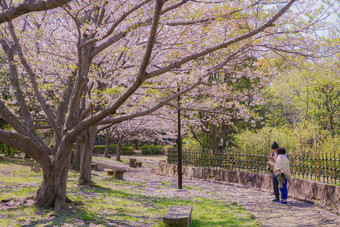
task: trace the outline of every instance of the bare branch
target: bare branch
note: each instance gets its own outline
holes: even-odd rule
[[[14,5],[14,6],[7,9],[2,10],[0,14],[0,24],[6,22],[11,21],[11,20],[16,18],[27,13],[41,11],[43,11],[55,8],[62,6],[69,2],[71,2],[71,0],[43,0],[45,1],[37,0],[34,1],[30,0],[24,0],[26,1],[21,1],[21,2]]]
[[[53,127],[56,133],[59,133],[58,127],[55,121],[55,118],[52,112],[48,107],[46,101],[42,95],[38,87],[38,85],[36,79],[36,75],[33,71],[33,70],[26,60],[22,51],[22,49],[18,39],[15,33],[13,25],[11,21],[8,22],[10,32],[19,56],[20,60],[27,71],[30,77],[33,86],[34,92],[40,104],[46,115],[49,122]]]
[[[162,7],[164,3],[163,4],[163,0],[157,0],[154,16],[153,22],[151,28],[150,34],[147,45],[143,60],[140,66],[137,78],[142,78],[146,71],[146,69],[149,63],[153,48],[155,43],[157,30],[159,23],[161,12]]]
[[[151,17],[142,21],[140,21],[130,26],[124,31],[120,32],[112,37],[111,37],[97,47],[95,49],[92,53],[92,56],[94,56],[98,54],[106,48],[125,37],[128,33],[142,26],[144,26],[149,25],[152,21]],[[162,11],[161,10],[161,15],[162,15],[168,12],[181,6],[189,1],[190,0],[183,0],[171,6],[170,6]],[[96,39],[95,42],[97,41]]]
[[[146,78],[149,79],[156,76],[160,75],[173,69],[177,68],[186,63],[190,61],[206,55],[213,52],[227,47],[233,44],[251,37],[261,32],[267,28],[273,25],[273,24],[279,17],[283,15],[296,0],[291,0],[288,4],[281,9],[277,14],[266,23],[260,27],[252,31],[223,43],[207,49],[195,54],[185,57],[180,60],[160,69],[154,71],[146,75]]]
[[[24,116],[25,123],[28,129],[32,132],[36,131],[35,130],[31,113],[30,113],[27,105],[25,101],[24,95],[21,89],[19,82],[17,67],[16,67],[14,59],[14,52],[12,48],[3,40],[1,38],[0,43],[3,49],[7,56],[9,69],[11,76],[10,78],[12,87],[15,91],[15,96],[20,108],[23,118]]]
[[[202,84],[202,80],[200,78],[197,82],[190,86],[185,89],[181,90],[181,91],[174,94],[150,108],[144,111],[139,112],[122,116],[121,117],[113,118],[109,118],[101,121],[97,124],[101,124],[100,125],[113,123],[114,124],[118,123],[131,119],[138,117],[147,115],[159,109],[165,105],[166,105],[171,101],[175,99],[179,96],[184,94],[192,90],[198,86]]]
[[[115,22],[106,33],[102,37],[98,37],[88,40],[85,42],[80,44],[80,45],[78,46],[83,47],[92,43],[94,43],[100,40],[102,40],[111,35],[115,28],[126,18],[131,14],[147,3],[151,1],[152,0],[145,0],[131,9],[125,13],[116,21]]]

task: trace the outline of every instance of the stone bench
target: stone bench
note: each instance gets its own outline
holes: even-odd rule
[[[5,154],[0,154],[0,159],[1,159],[5,157]]]
[[[116,179],[123,180],[123,175],[125,171],[126,173],[126,170],[118,169],[104,169],[104,172],[108,172],[106,173],[110,176],[112,176]]]
[[[163,222],[169,227],[189,227],[189,226],[191,222],[191,216],[193,208],[192,206],[171,206],[165,216],[163,218]]]

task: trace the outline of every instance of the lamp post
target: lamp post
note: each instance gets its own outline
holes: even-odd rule
[[[178,137],[177,141],[178,151],[178,189],[182,189],[182,146],[181,129],[181,124],[180,107],[180,96],[178,96],[178,112],[177,110],[178,118]],[[178,85],[178,92],[180,92],[180,88]]]

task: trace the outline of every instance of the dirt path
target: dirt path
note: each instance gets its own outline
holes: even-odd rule
[[[137,156],[137,159],[143,161],[143,168],[131,168],[125,163],[109,163],[104,160],[96,160],[95,162],[114,166],[127,170],[124,176],[124,180],[135,182],[148,182],[148,186],[147,190],[151,193],[156,194],[165,194],[168,196],[179,196],[183,197],[200,196],[220,199],[229,203],[236,202],[254,215],[261,225],[266,226],[340,226],[340,216],[334,214],[314,205],[289,198],[287,206],[272,202],[273,196],[271,193],[265,192],[252,188],[245,188],[239,185],[235,185],[225,184],[195,179],[183,179],[183,187],[189,189],[180,191],[176,190],[177,177],[173,177],[156,174],[156,170],[159,160],[163,158],[158,156],[155,160],[149,157]],[[165,183],[163,182],[168,182],[170,189],[159,190],[159,186]],[[133,158],[127,156],[124,158]]]

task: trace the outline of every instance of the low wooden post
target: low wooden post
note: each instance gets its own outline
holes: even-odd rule
[[[134,159],[131,158],[130,161],[130,167],[135,168],[136,168],[136,161],[138,160]]]
[[[97,164],[93,163],[91,165],[91,170],[93,170],[97,171]]]

